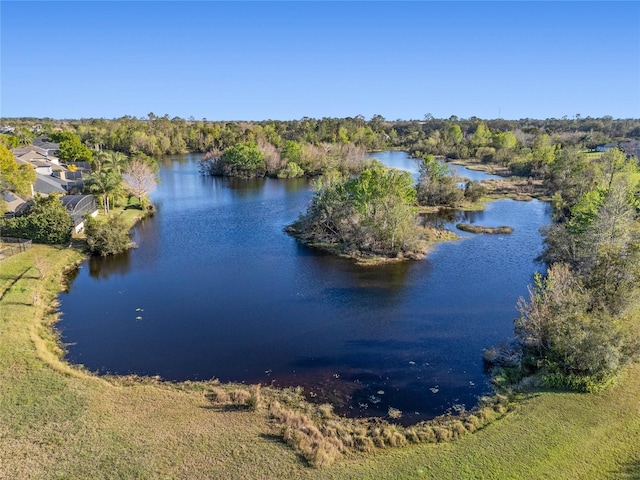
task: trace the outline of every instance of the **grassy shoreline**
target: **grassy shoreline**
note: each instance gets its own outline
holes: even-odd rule
[[[279,432],[263,409],[253,411],[214,406],[205,395],[210,386],[205,383],[171,384],[149,380],[97,377],[61,360],[53,325],[56,319],[55,300],[61,288],[62,272],[84,258],[78,250],[35,245],[31,250],[0,261],[0,467],[0,478],[22,479],[31,478],[345,478],[533,478],[638,478],[640,467],[640,366],[629,368],[621,377],[619,384],[600,394],[542,393],[525,401],[500,420],[452,443],[419,445],[375,450],[369,453],[350,453],[332,466],[318,470],[311,468],[277,437]],[[44,278],[40,278],[33,261],[38,257],[46,259]]]

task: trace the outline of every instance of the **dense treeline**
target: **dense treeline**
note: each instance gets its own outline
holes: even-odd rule
[[[117,119],[89,119],[62,121],[47,119],[10,119],[3,122],[15,128],[13,135],[2,135],[1,140],[10,147],[32,142],[33,130],[65,145],[60,151],[63,156],[89,161],[93,152],[108,150],[129,155],[157,156],[166,154],[207,153],[207,161],[202,167],[206,174],[249,177],[273,176],[280,177],[314,176],[335,168],[356,172],[361,166],[353,165],[353,157],[359,152],[387,149],[403,149],[420,158],[427,154],[452,158],[480,158],[484,161],[499,163],[515,175],[542,178],[548,173],[548,165],[560,148],[575,146],[587,150],[610,141],[621,141],[640,138],[640,119],[584,118],[578,115],[571,119],[557,119],[483,120],[478,118],[462,119],[453,116],[447,119],[437,119],[427,114],[423,120],[389,121],[378,114],[367,120],[361,116],[342,118],[305,118],[289,121],[230,122],[199,120],[150,114],[145,118],[125,116]],[[78,141],[74,140],[68,134],[76,134]]]
[[[151,113],[145,118],[126,116],[116,119],[87,119],[62,121],[50,119],[3,119],[2,123],[16,128],[13,136],[19,144],[29,144],[34,138],[29,129],[35,127],[40,135],[62,130],[77,133],[83,144],[94,150],[110,150],[130,154],[138,152],[150,155],[174,154],[192,152],[222,151],[239,143],[248,142],[268,144],[281,150],[287,140],[317,146],[324,144],[352,144],[370,151],[387,148],[399,148],[412,151],[465,158],[475,156],[505,158],[515,151],[526,158],[529,153],[534,157],[550,145],[577,145],[589,149],[612,140],[640,138],[640,119],[615,119],[609,116],[598,118],[576,116],[572,118],[538,120],[534,119],[506,120],[502,119],[484,120],[474,117],[465,120],[454,116],[447,119],[437,119],[427,114],[423,120],[400,120],[390,121],[377,114],[367,121],[361,116],[342,118],[306,118],[288,121],[230,122],[199,120],[155,115]]]

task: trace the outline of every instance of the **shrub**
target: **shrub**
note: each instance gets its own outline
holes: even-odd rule
[[[252,385],[249,390],[249,397],[246,403],[247,407],[252,410],[256,410],[260,408],[262,402],[261,393],[261,385]]]
[[[278,178],[295,178],[304,176],[304,171],[297,163],[293,162],[289,162],[285,168],[281,170],[277,173]]]
[[[229,394],[223,389],[219,387],[213,387],[207,395],[207,397],[211,402],[221,404],[228,403],[230,400]]]
[[[229,396],[232,404],[239,406],[245,406],[249,400],[251,396],[250,392],[244,389],[237,389],[230,392]]]
[[[106,256],[123,252],[133,246],[129,234],[128,227],[122,218],[117,215],[111,215],[106,222],[100,222],[90,217],[87,218],[85,228],[88,250],[90,254],[95,255]]]
[[[331,418],[333,415],[333,406],[330,404],[323,404],[318,407],[318,409],[322,418],[327,419]]]
[[[472,202],[476,202],[486,194],[486,189],[480,182],[476,181],[468,181],[465,185],[464,194],[464,198]]]
[[[452,434],[450,430],[444,427],[440,426],[434,426],[433,431],[438,442],[447,442],[451,440],[452,438]]]
[[[69,242],[71,238],[73,224],[70,213],[62,204],[60,198],[54,195],[43,197],[36,195],[27,209],[24,215],[14,218],[5,220],[0,223],[2,235],[30,239],[37,243],[52,244],[61,244]]]
[[[454,420],[449,427],[453,438],[458,438],[467,433],[467,429],[466,429],[464,424],[459,420]]]

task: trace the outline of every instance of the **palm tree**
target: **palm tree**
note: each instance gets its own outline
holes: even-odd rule
[[[117,192],[122,186],[122,176],[113,170],[100,170],[89,175],[86,180],[86,186],[91,193],[102,195],[102,203],[106,215],[109,211],[109,196]]]
[[[102,166],[106,169],[115,171],[119,174],[121,174],[123,169],[126,167],[129,162],[129,158],[124,154],[120,152],[110,151],[105,151],[104,154]]]

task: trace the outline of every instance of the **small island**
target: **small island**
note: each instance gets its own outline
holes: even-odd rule
[[[460,223],[456,225],[457,229],[471,233],[480,234],[510,234],[513,232],[513,228],[508,226],[490,227],[477,225],[473,225],[466,223]]]
[[[351,178],[336,171],[328,172],[315,182],[316,192],[305,213],[294,223],[286,227],[285,231],[308,245],[354,259],[360,263],[373,264],[410,259],[423,259],[431,242],[428,230],[418,225],[415,218],[416,191],[411,173],[386,168],[377,162],[363,170],[359,177]]]

